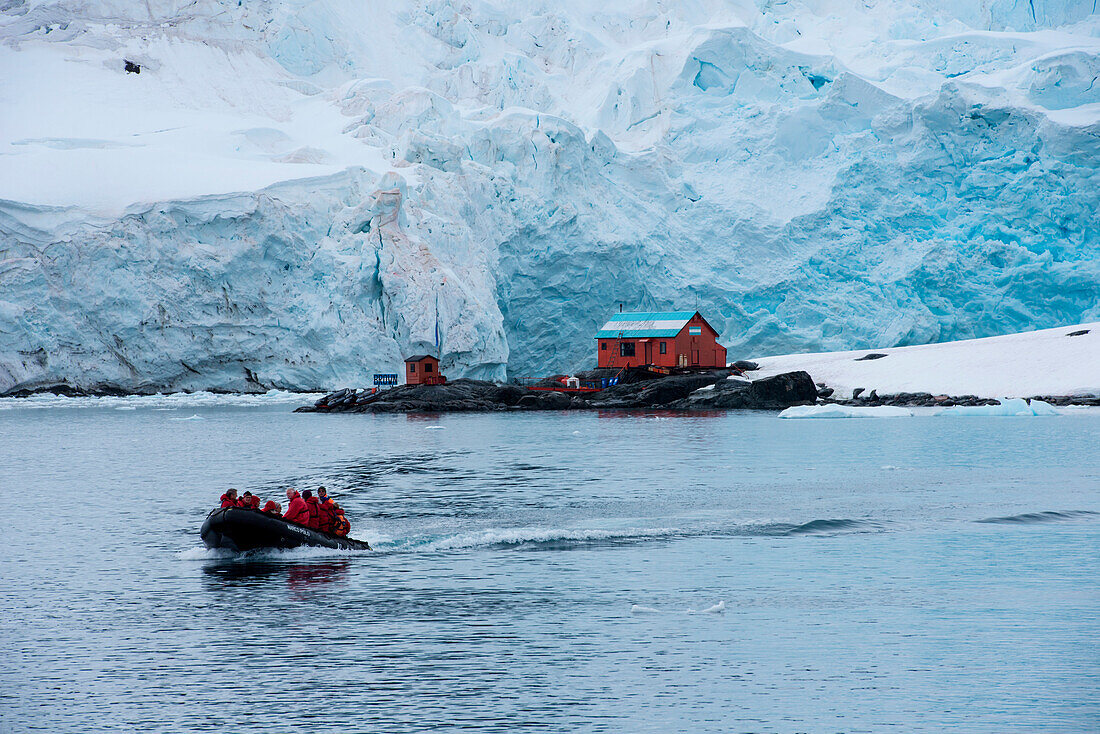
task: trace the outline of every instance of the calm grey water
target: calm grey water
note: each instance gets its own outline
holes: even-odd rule
[[[422,417],[296,415],[277,407],[0,409],[0,481],[6,500],[0,561],[0,731],[422,731],[434,727],[482,731],[732,732],[1093,731],[1100,729],[1100,416],[787,421],[768,415],[535,414]],[[228,485],[272,495],[286,485],[331,487],[374,553],[300,551],[223,558],[201,548],[197,528]]]

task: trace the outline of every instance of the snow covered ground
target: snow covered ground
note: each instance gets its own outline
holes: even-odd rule
[[[719,330],[732,355],[835,349],[858,343],[918,344],[1100,319],[1100,83],[1100,16],[1074,0],[947,2],[943,0],[637,1],[527,0],[312,2],[14,0],[0,9],[0,392],[60,383],[146,391],[308,389],[368,383],[373,372],[394,372],[406,354],[439,349],[447,375],[495,378],[590,368],[595,328],[620,304],[639,310],[698,307]],[[126,73],[124,59],[141,64],[141,74]]]
[[[1044,395],[1100,395],[1100,321],[1079,325],[980,339],[919,346],[811,354],[793,354],[757,359],[761,371],[751,373],[754,379],[798,369],[806,370],[818,382],[823,382],[836,391],[834,397],[851,398],[854,388],[864,388],[865,394],[874,389],[880,394],[904,392],[927,392],[936,395],[973,395],[995,399]],[[883,358],[871,360],[859,359],[869,354],[885,354]],[[1075,337],[1068,334],[1085,330],[1089,332]],[[973,412],[986,414],[985,408]]]

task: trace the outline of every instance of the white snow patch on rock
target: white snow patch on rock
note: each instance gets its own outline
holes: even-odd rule
[[[804,368],[817,382],[823,382],[836,391],[835,397],[850,397],[855,388],[864,388],[864,397],[873,389],[880,394],[904,392],[927,392],[936,395],[972,395],[991,398],[1045,395],[1100,395],[1100,321],[1083,324],[988,338],[916,346],[808,354],[793,354],[753,359],[760,364],[759,378]],[[886,354],[880,359],[861,360],[866,354]],[[1067,336],[1080,330],[1089,332],[1076,336]]]

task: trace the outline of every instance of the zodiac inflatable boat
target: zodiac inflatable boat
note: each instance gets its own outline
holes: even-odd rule
[[[301,526],[256,510],[237,508],[223,508],[212,511],[203,524],[200,533],[202,540],[208,548],[218,548],[236,551],[245,551],[264,548],[293,548],[303,546],[323,547],[336,549],[371,550],[367,542],[346,537],[342,537]]]

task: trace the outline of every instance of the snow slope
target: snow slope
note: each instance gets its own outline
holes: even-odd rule
[[[0,392],[59,383],[138,390],[320,388],[369,383],[370,373],[395,371],[404,355],[438,347],[449,376],[499,377],[590,367],[595,329],[619,303],[638,310],[699,307],[722,334],[731,355],[940,341],[1100,319],[1100,173],[1100,19],[1089,4],[1063,0],[985,0],[981,3],[817,0],[587,3],[576,0],[374,2],[13,0],[0,8]],[[143,65],[140,75],[124,72],[124,58]]]
[[[835,397],[851,398],[853,389],[863,387],[866,394],[875,389],[882,395],[903,392],[924,392],[954,396],[969,395],[992,398],[1027,397],[1046,395],[1100,395],[1100,322],[987,338],[918,346],[812,354],[792,354],[758,359],[761,371],[751,373],[754,379],[799,369],[807,370],[817,381],[835,389]],[[867,354],[886,354],[882,359],[862,360]],[[1089,332],[1075,337],[1068,334],[1085,330]]]

